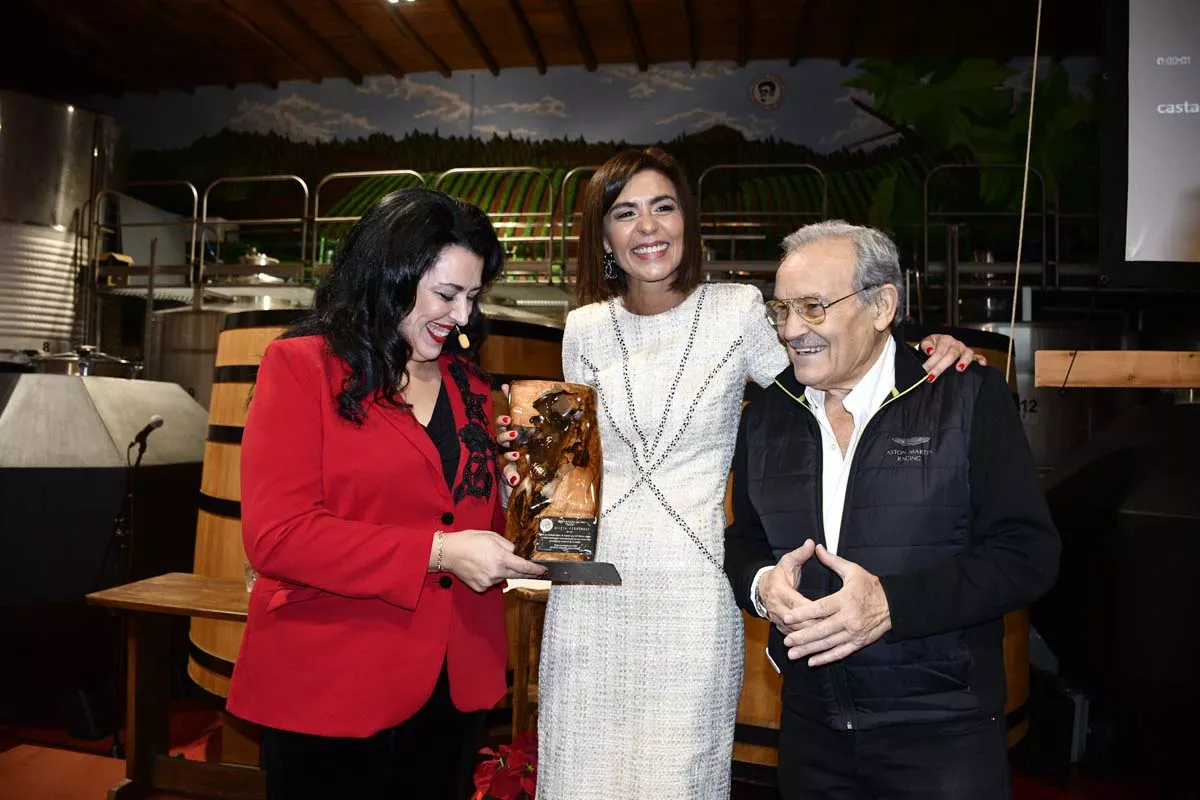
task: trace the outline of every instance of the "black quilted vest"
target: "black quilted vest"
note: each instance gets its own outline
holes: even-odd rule
[[[971,544],[971,504],[968,463],[973,404],[980,377],[951,371],[930,384],[912,350],[897,342],[895,389],[867,424],[853,458],[837,554],[880,576],[914,570],[964,551]],[[1004,707],[1003,622],[996,619],[970,629],[893,642],[886,637],[832,665],[810,668],[804,659],[788,661],[782,635],[772,627],[769,654],[783,674],[783,702],[799,714],[837,729],[868,729],[892,724],[955,721],[1000,713]],[[748,489],[776,558],[802,545],[806,538],[825,544],[822,516],[821,439],[818,424],[790,367],[746,409]],[[841,589],[841,579],[814,557],[802,568],[800,592],[815,600]]]

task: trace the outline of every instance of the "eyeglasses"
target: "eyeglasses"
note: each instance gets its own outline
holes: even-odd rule
[[[778,328],[786,324],[789,312],[797,314],[809,324],[818,325],[824,321],[827,309],[843,301],[870,289],[878,288],[878,285],[870,285],[825,304],[815,297],[805,297],[789,299],[775,299],[765,303],[766,315],[772,326]]]

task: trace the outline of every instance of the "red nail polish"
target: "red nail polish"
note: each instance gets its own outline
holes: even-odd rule
[[[510,476],[509,481],[511,485],[515,485],[518,481],[518,477],[516,476]]]
[[[508,425],[511,423],[511,419],[507,416],[503,416],[499,419],[502,425]]]
[[[957,370],[961,372],[965,370],[967,364],[963,364],[961,363],[957,365]]]
[[[936,375],[932,374],[931,373],[928,377],[928,382],[934,382],[936,378]]]
[[[928,346],[927,348],[926,346],[925,352],[927,355],[931,354],[934,352],[934,348],[932,346]]]

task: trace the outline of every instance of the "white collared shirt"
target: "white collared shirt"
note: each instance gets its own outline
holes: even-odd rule
[[[831,554],[837,554],[847,487],[853,458],[862,433],[868,421],[892,393],[895,383],[895,340],[888,335],[883,351],[872,366],[842,401],[843,407],[853,416],[854,428],[844,456],[825,411],[826,392],[808,386],[804,391],[807,404],[817,420],[821,436],[822,513],[826,548]],[[766,610],[759,604],[757,588],[760,578],[773,567],[763,567],[756,575],[750,588],[752,603],[760,616],[767,617]]]

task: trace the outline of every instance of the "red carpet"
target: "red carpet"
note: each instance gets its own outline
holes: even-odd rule
[[[169,736],[172,755],[181,755],[189,760],[216,761],[220,750],[220,723],[218,713],[210,708],[193,701],[181,700],[174,703],[169,725]],[[112,736],[97,740],[75,738],[62,729],[27,727],[0,727],[0,753],[21,743],[40,745],[100,755],[109,755],[112,743]]]

